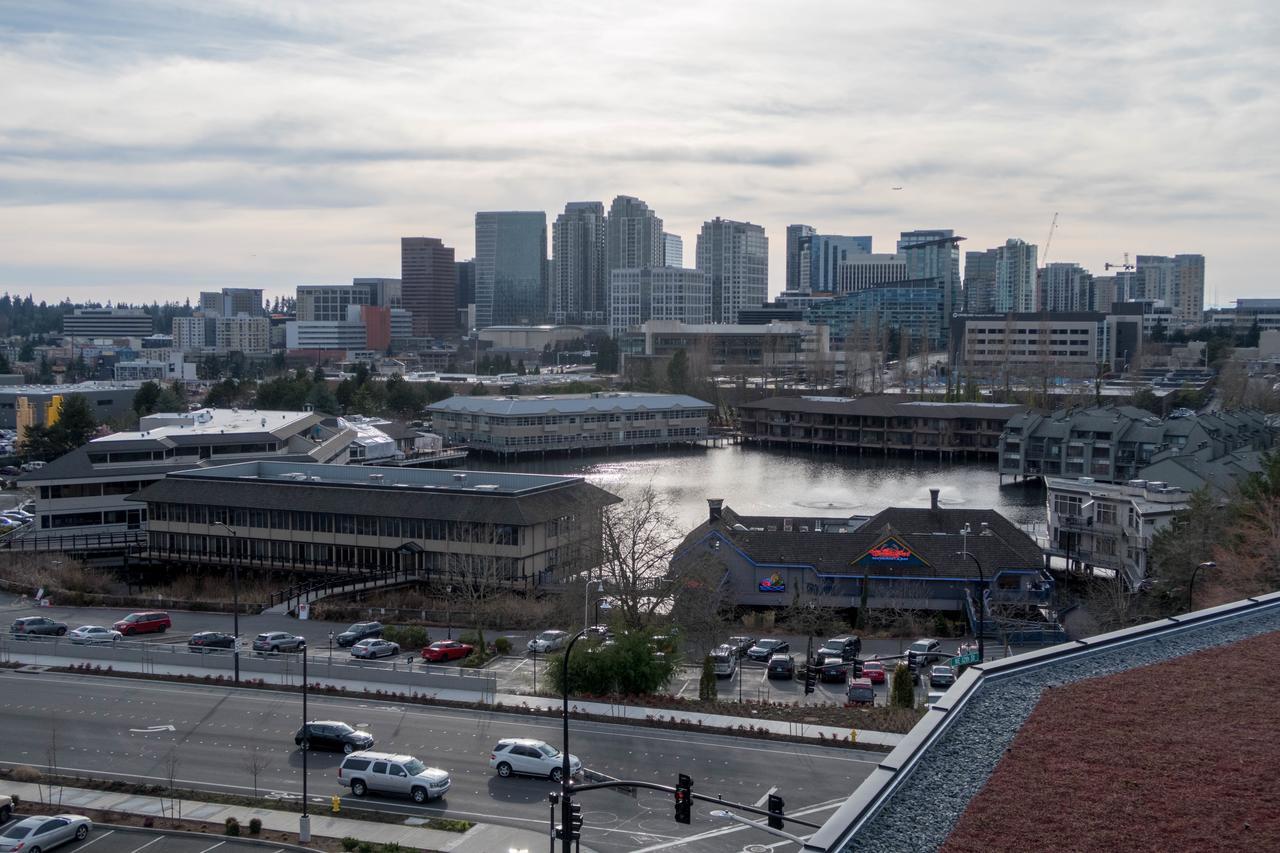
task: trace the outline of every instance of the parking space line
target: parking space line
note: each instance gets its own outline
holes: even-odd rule
[[[100,834],[95,832],[94,837],[81,844],[77,849],[81,850],[114,833],[115,829],[112,829]]]
[[[225,840],[217,843],[210,847],[209,847],[199,853],[209,853],[219,847],[224,845],[226,842]]]
[[[754,806],[758,808],[764,805],[770,796],[776,793],[779,787],[774,786],[762,795],[754,805]]]
[[[164,839],[168,836],[161,835],[133,850],[131,853],[138,853],[142,850]]]

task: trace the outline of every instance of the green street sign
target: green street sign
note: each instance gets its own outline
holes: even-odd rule
[[[979,662],[979,655],[975,652],[950,658],[950,665],[954,667],[968,666]]]

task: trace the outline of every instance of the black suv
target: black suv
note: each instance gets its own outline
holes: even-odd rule
[[[344,648],[352,646],[363,639],[372,638],[381,638],[383,631],[383,626],[379,621],[354,623],[350,628],[336,636],[337,645]]]
[[[358,730],[341,721],[309,721],[295,733],[295,744],[300,747],[306,744],[311,749],[337,751],[348,753],[373,748],[374,738],[369,732]]]
[[[62,636],[66,634],[68,627],[65,623],[57,622],[44,616],[29,616],[15,620],[10,629],[11,634],[20,636],[29,635]]]
[[[836,664],[846,664],[855,660],[860,653],[861,647],[860,637],[855,636],[841,636],[828,639],[815,654],[815,663],[820,666],[819,677],[822,681],[844,681],[848,673],[848,667],[833,665]]]
[[[235,644],[235,638],[233,634],[217,631],[206,631],[193,634],[187,642],[189,651],[196,652],[202,652],[209,649],[233,649]]]

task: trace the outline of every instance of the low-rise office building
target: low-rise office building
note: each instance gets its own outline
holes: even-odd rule
[[[775,370],[798,369],[816,357],[826,357],[829,353],[828,327],[804,322],[787,322],[775,321],[760,325],[724,324],[690,324],[674,321],[649,320],[619,336],[619,345],[625,361],[632,356],[668,358],[681,350],[716,370],[750,369]]]
[[[745,442],[765,445],[848,451],[915,452],[994,455],[998,450],[1000,438],[1009,420],[1026,412],[1026,407],[1014,404],[978,403],[942,403],[905,400],[897,396],[882,395],[858,398],[826,397],[775,397],[738,406],[740,427]]]
[[[0,385],[0,428],[15,429],[19,427],[18,412],[21,407],[31,414],[27,426],[47,424],[50,407],[71,395],[78,394],[86,398],[96,420],[102,422],[132,411],[134,397],[142,382],[109,382],[88,381],[61,385]]]
[[[380,568],[426,572],[427,580],[456,580],[477,585],[530,587],[592,569],[598,564],[603,509],[620,499],[578,477],[306,464],[260,460],[178,472],[146,487],[130,500],[146,505],[149,556],[154,559],[193,564],[235,564],[241,567],[321,573]]]
[[[552,451],[577,451],[695,443],[706,439],[713,405],[687,395],[604,392],[587,394],[522,397],[455,396],[428,406],[433,418],[433,429],[452,444],[464,444],[473,449],[502,455]]]

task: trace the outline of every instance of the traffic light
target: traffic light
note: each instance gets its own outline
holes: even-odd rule
[[[582,805],[577,803],[571,803],[569,807],[569,820],[571,833],[570,838],[575,840],[579,838],[584,822],[582,814]]]
[[[784,801],[782,797],[772,793],[768,798],[768,809],[769,813],[768,822],[768,826],[773,829],[784,829],[784,824],[783,816],[784,810]]]
[[[812,694],[816,688],[819,666],[810,665],[805,667],[803,675],[804,681],[804,695]]]
[[[675,793],[675,819],[677,823],[691,824],[691,811],[692,801],[691,788],[692,782],[689,776],[683,773],[679,775]]]
[[[850,667],[851,677],[855,679],[862,677],[863,671],[863,663],[860,659],[856,658],[851,662]]]

